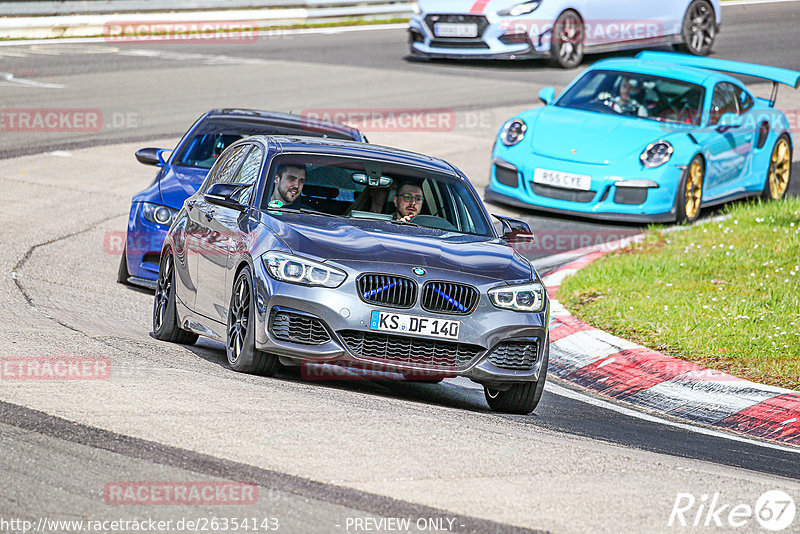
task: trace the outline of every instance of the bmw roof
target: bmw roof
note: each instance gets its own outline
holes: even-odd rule
[[[327,130],[339,132],[352,137],[358,137],[359,130],[339,123],[315,119],[311,120],[305,116],[279,112],[247,109],[225,108],[223,109],[212,109],[206,114],[207,118],[228,118],[248,120],[278,124],[289,127],[314,131],[323,130]]]
[[[276,145],[282,153],[296,153],[303,152],[324,155],[345,155],[359,157],[367,159],[378,159],[392,163],[424,167],[430,170],[454,175],[458,174],[453,166],[443,160],[425,155],[385,146],[344,140],[326,138],[293,136],[272,136],[258,135],[248,139],[259,139],[266,144]]]

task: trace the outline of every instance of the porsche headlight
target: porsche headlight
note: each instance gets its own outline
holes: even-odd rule
[[[498,308],[524,312],[541,312],[544,306],[545,296],[545,289],[540,283],[535,282],[518,285],[497,287],[488,291],[488,295],[493,305]]]
[[[667,141],[660,140],[649,145],[647,147],[640,156],[640,160],[645,168],[654,168],[664,164],[670,159],[673,153],[673,146]]]
[[[507,146],[514,146],[524,139],[527,129],[527,125],[522,119],[512,119],[504,124],[500,135],[500,139],[503,144]]]
[[[335,288],[342,284],[347,275],[343,271],[312,260],[289,254],[278,252],[267,252],[263,257],[263,262],[270,275],[275,279],[280,281],[310,286],[319,286],[331,288]]]
[[[421,14],[421,9],[418,2],[412,2],[411,5],[411,9],[414,14]]]
[[[497,12],[497,15],[502,16],[518,16],[530,13],[537,9],[541,2],[539,0],[524,2],[503,10]]]
[[[166,206],[149,203],[143,203],[142,210],[142,215],[147,221],[161,225],[170,226],[174,220],[178,212],[175,210]]]

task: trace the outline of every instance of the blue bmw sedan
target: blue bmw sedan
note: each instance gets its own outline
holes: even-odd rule
[[[154,288],[157,278],[160,252],[168,229],[186,199],[195,193],[222,152],[232,143],[246,136],[264,134],[315,136],[366,142],[366,137],[359,130],[340,124],[316,120],[290,114],[253,110],[229,109],[213,109],[199,118],[183,137],[174,150],[147,148],[137,151],[136,158],[140,163],[160,167],[155,179],[150,186],[133,196],[129,215],[126,240],[118,271],[118,282]]]
[[[483,385],[488,406],[498,411],[522,414],[533,412],[543,393],[549,352],[549,300],[539,276],[528,261],[514,250],[511,243],[530,238],[530,228],[522,221],[498,216],[500,231],[493,226],[482,202],[465,175],[447,162],[421,155],[369,144],[302,137],[254,136],[234,143],[220,156],[203,184],[178,213],[164,243],[153,310],[153,333],[160,340],[191,344],[201,335],[224,342],[229,366],[239,372],[273,375],[282,366],[355,368],[437,379],[462,376]]]

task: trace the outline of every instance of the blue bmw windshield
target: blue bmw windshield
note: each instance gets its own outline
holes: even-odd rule
[[[292,128],[284,125],[262,121],[226,118],[227,119],[211,119],[204,122],[196,129],[191,138],[187,140],[181,148],[175,161],[177,165],[197,168],[210,169],[225,149],[230,145],[242,138],[255,135],[297,135],[348,140],[354,139],[340,131],[326,129],[322,127]]]
[[[598,70],[594,70],[587,73],[581,78],[556,102],[555,106],[664,122],[694,125],[699,125],[701,120],[705,90],[702,86],[679,80],[629,72]]]

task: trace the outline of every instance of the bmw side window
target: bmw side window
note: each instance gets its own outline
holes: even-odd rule
[[[231,183],[246,184],[252,186],[242,190],[239,196],[239,202],[244,205],[249,205],[253,192],[255,184],[258,178],[263,158],[263,150],[258,146],[254,146],[252,150],[249,152],[236,176]]]
[[[205,192],[214,184],[219,183],[231,183],[239,166],[251,145],[244,144],[238,146],[232,150],[230,154],[226,156],[226,160],[224,161],[214,177],[207,182]]]
[[[723,114],[728,113],[739,113],[737,94],[737,88],[732,84],[725,82],[720,82],[716,87],[713,94],[710,113],[709,125],[716,125]]]

